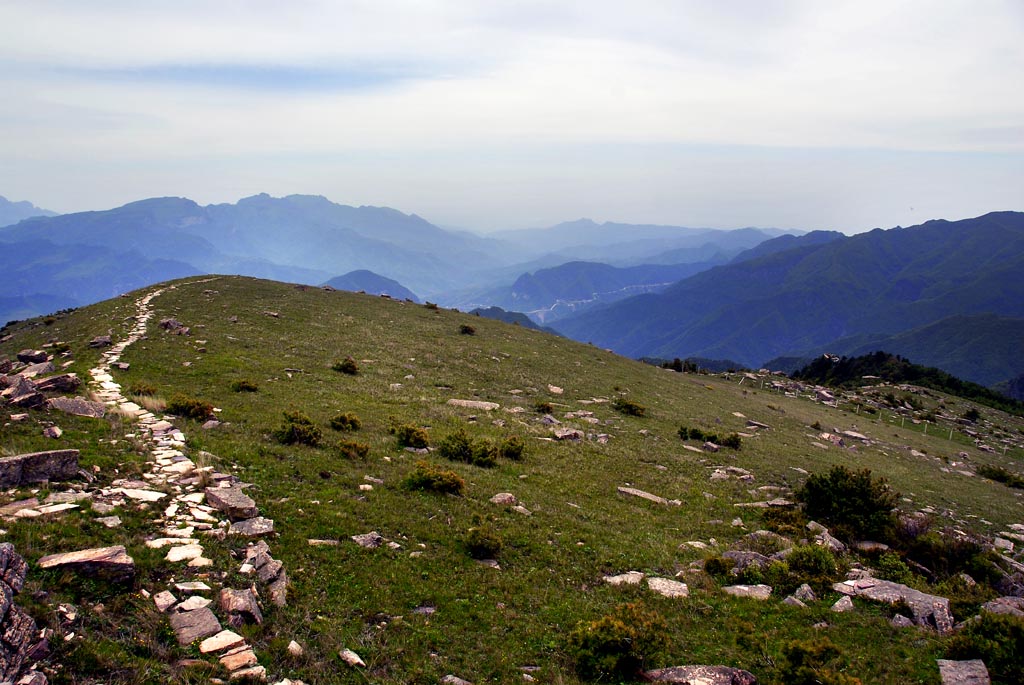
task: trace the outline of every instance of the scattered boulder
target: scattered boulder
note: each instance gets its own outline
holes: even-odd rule
[[[648,587],[653,591],[663,596],[671,598],[684,598],[689,596],[688,586],[684,583],[672,579],[656,577],[647,578]]]
[[[831,610],[838,613],[843,613],[851,611],[855,608],[851,598],[848,596],[843,596],[832,605]]]
[[[815,592],[808,584],[804,583],[793,593],[793,596],[805,602],[810,601],[816,601],[817,599]]]
[[[112,344],[112,339],[111,335],[95,336],[88,344],[89,347],[96,349],[111,346]]]
[[[75,392],[81,385],[82,383],[75,373],[67,373],[36,380],[36,389],[41,392]]]
[[[833,589],[845,595],[863,597],[870,600],[893,604],[904,602],[912,611],[915,624],[935,629],[939,634],[947,634],[953,630],[954,622],[947,598],[927,594],[904,585],[888,581],[868,577],[855,580],[850,580],[834,584]]]
[[[95,576],[114,582],[126,582],[132,580],[135,574],[135,564],[133,559],[127,554],[124,546],[119,545],[110,547],[89,549],[66,553],[53,554],[45,556],[38,561],[38,566],[43,569],[58,568],[65,568],[87,576]]]
[[[758,584],[756,585],[742,585],[724,586],[720,589],[727,594],[738,597],[745,597],[760,600],[766,600],[770,598],[772,591],[772,587],[764,584]]]
[[[205,493],[207,504],[228,516],[233,522],[257,517],[258,511],[255,501],[251,498],[238,486],[206,488]]]
[[[351,667],[366,667],[365,663],[358,654],[351,650],[346,648],[339,652],[339,658],[345,663]]]
[[[257,537],[270,534],[274,532],[274,521],[268,518],[262,517],[255,517],[248,519],[232,523],[229,529],[229,534],[250,537]]]
[[[68,414],[87,417],[97,418],[101,418],[106,414],[106,409],[105,405],[99,402],[94,402],[78,397],[55,397],[45,401],[48,407]]]
[[[26,364],[42,363],[48,360],[48,355],[46,351],[40,350],[25,349],[17,353],[17,359]]]
[[[978,659],[972,660],[958,661],[937,659],[942,685],[990,685],[991,681],[988,671],[983,661]]]
[[[677,506],[681,505],[681,501],[677,500],[671,500],[631,487],[619,486],[616,491],[621,494],[639,498],[659,504],[668,505],[673,505]]]
[[[79,450],[56,450],[24,454],[0,458],[0,488],[17,487],[24,484],[51,481],[63,481],[78,477],[79,473],[78,459]]]
[[[649,682],[672,683],[679,685],[757,685],[757,679],[753,674],[741,669],[723,666],[688,665],[672,667],[648,671],[643,674]]]
[[[368,533],[350,536],[352,540],[361,547],[369,549],[375,549],[383,545],[384,539],[377,531],[372,531]]]
[[[228,623],[234,627],[240,627],[247,623],[262,624],[263,619],[256,596],[251,588],[241,589],[222,588],[218,597],[218,605],[222,611],[228,615]]]
[[[201,640],[217,634],[222,631],[221,625],[216,617],[207,606],[190,611],[176,612],[170,614],[169,619],[176,636],[179,645],[186,646],[197,640]]]
[[[1003,596],[990,601],[982,605],[981,610],[989,613],[1000,614],[1006,614],[1020,617],[1024,617],[1024,597],[1008,596]]]
[[[511,493],[498,493],[490,498],[489,502],[502,506],[515,506],[518,502],[517,498]]]
[[[471,409],[486,411],[492,411],[499,408],[500,404],[492,402],[460,399],[449,399],[447,402],[448,405]]]
[[[637,585],[644,579],[645,575],[644,573],[636,571],[631,571],[617,575],[605,576],[602,579],[607,583],[613,585]]]

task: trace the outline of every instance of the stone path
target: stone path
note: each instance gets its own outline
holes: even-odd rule
[[[269,601],[282,607],[286,602],[287,576],[281,562],[270,557],[270,549],[264,540],[248,544],[239,572],[255,576],[253,586],[240,589],[216,588],[216,578],[224,576],[213,568],[214,562],[206,553],[206,547],[230,539],[244,540],[273,533],[273,521],[258,516],[256,503],[242,492],[243,485],[232,475],[217,473],[212,466],[199,467],[186,453],[185,434],[164,417],[159,417],[126,398],[111,373],[126,349],[146,335],[147,327],[153,315],[152,301],[175,285],[150,292],[136,301],[135,323],[125,339],[104,350],[101,363],[90,371],[92,389],[96,398],[137,424],[136,438],[150,447],[150,471],[137,482],[116,481],[113,486],[122,499],[157,505],[154,522],[160,533],[146,542],[148,548],[167,549],[166,562],[182,566],[183,576],[202,580],[170,581],[168,587],[149,593],[158,609],[166,614],[180,644],[184,646],[198,640],[200,653],[216,657],[229,672],[232,680],[247,678],[266,681],[266,669],[258,663],[254,649],[238,634],[221,626],[221,619],[236,628],[246,623],[262,623],[255,583],[256,578],[269,589]],[[210,608],[216,598],[221,618]]]

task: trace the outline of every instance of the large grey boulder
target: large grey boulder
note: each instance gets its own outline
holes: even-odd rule
[[[66,553],[53,554],[45,556],[38,561],[38,566],[43,569],[54,569],[65,568],[87,576],[94,576],[115,582],[129,581],[134,578],[135,570],[134,560],[127,554],[124,546],[118,545],[112,547],[89,549]]]
[[[17,487],[24,484],[48,481],[62,481],[76,478],[79,474],[78,460],[79,450],[56,450],[24,454],[0,458],[0,488]]]
[[[257,516],[258,509],[254,500],[244,493],[240,487],[234,486],[230,487],[208,488],[204,491],[207,504],[225,514],[233,521],[249,519]]]
[[[48,357],[47,351],[39,350],[25,349],[17,353],[17,359],[26,364],[33,364],[47,361]]]
[[[834,584],[833,590],[849,596],[856,596],[893,605],[902,601],[910,608],[914,622],[920,626],[932,628],[941,634],[947,634],[953,631],[954,620],[949,607],[949,599],[928,594],[898,583],[868,577],[855,580],[850,580]]]
[[[68,373],[35,380],[37,390],[41,392],[72,392],[81,386],[82,382],[75,373]]]
[[[937,663],[939,668],[942,685],[990,685],[991,681],[986,667],[982,660],[976,660],[956,661],[939,659]]]
[[[221,632],[222,628],[217,618],[207,606],[189,611],[173,613],[169,616],[171,625],[180,646],[187,646],[194,642],[211,636]]]
[[[101,418],[106,414],[106,409],[103,403],[90,401],[79,397],[55,397],[46,401],[48,407],[68,414],[94,418]]]

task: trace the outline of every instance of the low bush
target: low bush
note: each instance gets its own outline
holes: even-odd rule
[[[646,413],[646,408],[642,405],[636,402],[622,398],[616,398],[612,403],[612,407],[617,411],[628,416],[643,417]]]
[[[346,357],[344,360],[334,363],[331,368],[335,371],[348,375],[357,375],[359,371],[359,367],[352,357]]]
[[[940,580],[952,577],[961,572],[967,573],[976,580],[990,583],[995,582],[1002,576],[994,565],[989,552],[980,540],[965,536],[955,530],[947,529],[940,531],[930,531],[902,544],[906,558],[912,560],[930,570],[934,577]]]
[[[458,429],[439,440],[437,444],[437,451],[438,455],[448,460],[468,463],[472,460],[473,454],[473,444],[467,433],[463,429]]]
[[[499,535],[487,525],[469,528],[464,543],[468,553],[473,559],[497,559],[503,544]]]
[[[358,431],[361,427],[361,421],[358,416],[352,413],[346,412],[337,415],[331,418],[329,424],[332,429],[337,431],[348,432]]]
[[[731,573],[736,561],[717,555],[705,558],[703,567],[704,572],[718,580],[723,581],[732,577]]]
[[[551,414],[553,411],[553,405],[547,401],[539,400],[534,403],[534,409],[537,413],[546,414]]]
[[[274,431],[273,436],[279,443],[288,445],[295,444],[302,444],[315,447],[321,443],[323,435],[321,430],[304,414],[298,411],[287,411],[283,413],[284,419],[280,427]]]
[[[717,443],[722,447],[737,450],[741,449],[742,441],[741,437],[735,432],[724,437]]]
[[[761,520],[766,529],[784,536],[793,536],[804,533],[807,520],[800,508],[790,507],[769,507],[761,510]]]
[[[439,308],[439,307],[436,303],[432,303],[432,302],[427,301],[424,303],[424,307],[430,310],[435,310],[436,312]]]
[[[404,448],[408,447],[418,449],[423,449],[428,447],[429,443],[429,438],[426,430],[420,427],[410,424],[403,424],[392,429],[392,433],[396,436],[397,442],[399,447]]]
[[[715,433],[706,433],[699,428],[692,428],[683,426],[679,428],[678,433],[679,437],[683,440],[693,440],[701,442],[711,442],[715,444],[720,444],[720,437]]]
[[[192,397],[181,394],[174,394],[167,403],[166,410],[173,415],[196,420],[207,420],[213,413],[213,405],[208,402]]]
[[[231,390],[235,392],[258,392],[258,385],[250,380],[240,379],[231,383]]]
[[[496,466],[499,453],[499,447],[489,440],[482,440],[473,444],[471,458],[469,463],[481,467],[488,468]]]
[[[341,440],[336,443],[336,449],[341,457],[352,460],[360,459],[364,459],[368,456],[370,449],[369,445],[349,440]]]
[[[984,612],[979,619],[970,622],[949,641],[947,657],[954,659],[982,659],[987,667],[994,682],[1011,683],[1024,683],[1024,618]]]
[[[795,546],[786,557],[785,561],[793,578],[794,587],[807,582],[816,592],[821,593],[829,591],[835,581],[839,579],[842,569],[841,565],[830,550],[824,546],[811,544]]]
[[[569,633],[567,650],[579,675],[584,679],[605,682],[617,682],[621,679],[634,680],[660,656],[668,645],[667,623],[660,615],[637,604],[627,604],[619,607],[614,613],[593,621],[581,622]]]
[[[978,475],[1004,484],[1015,489],[1024,489],[1024,478],[1002,467],[986,465],[979,465],[977,468]]]
[[[782,671],[782,681],[788,685],[860,685],[860,680],[842,673],[843,664],[842,651],[826,637],[804,641],[795,641],[788,644],[783,650],[785,661]]]
[[[841,465],[833,467],[827,474],[812,474],[796,492],[796,497],[804,506],[805,515],[809,518],[829,524],[835,536],[849,540],[889,540],[893,538],[896,522],[893,510],[900,495],[892,490],[884,479],[873,479],[870,470],[853,471]]]
[[[977,582],[965,574],[959,574],[949,578],[934,586],[933,590],[935,594],[949,599],[951,612],[955,619],[962,620],[978,614],[981,605],[997,597],[999,593],[992,589],[988,584]]]
[[[898,553],[890,551],[882,554],[873,566],[877,575],[881,579],[903,584],[911,584],[914,580],[914,576],[910,568],[902,559]]]
[[[476,330],[473,326],[466,324],[462,324],[459,330],[460,334],[465,335],[469,335],[471,336],[476,334]]]
[[[514,461],[522,461],[525,456],[525,442],[517,436],[511,436],[503,439],[498,448],[500,457]]]
[[[407,489],[445,494],[462,495],[465,490],[465,482],[456,472],[444,469],[438,465],[425,461],[419,461],[403,483]]]
[[[130,395],[143,396],[153,396],[157,394],[157,388],[151,384],[137,381],[131,384],[128,388],[128,392]]]

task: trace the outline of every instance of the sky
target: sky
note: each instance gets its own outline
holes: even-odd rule
[[[185,196],[204,204],[234,201],[260,192],[318,194],[343,204],[390,206],[441,225],[481,231],[550,225],[575,218],[720,228],[751,226],[851,232],[1024,208],[1024,3],[1019,0],[692,0],[570,1],[406,0],[178,0],[0,1],[0,195],[61,212],[102,209],[153,196]]]

